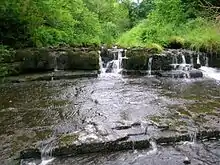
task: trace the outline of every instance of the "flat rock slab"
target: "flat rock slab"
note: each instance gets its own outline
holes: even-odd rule
[[[18,76],[14,76],[2,78],[2,80],[3,82],[12,83],[31,82],[29,81],[48,81],[64,79],[72,79],[86,77],[97,77],[98,75],[98,71],[94,70],[96,71],[72,71],[74,72],[66,71],[57,71],[44,73],[32,74]]]
[[[90,124],[86,126],[84,130],[68,134],[60,135],[56,137],[56,143],[53,142],[54,145],[52,151],[51,149],[52,156],[58,157],[59,156],[70,156],[89,153],[106,152],[111,152],[116,151],[138,149],[142,149],[149,148],[152,140],[153,141],[160,145],[165,144],[174,144],[183,141],[192,141],[192,133],[187,133],[181,134],[176,132],[168,131],[162,131],[158,130],[152,134],[150,133],[145,134],[144,129],[137,130],[138,127],[133,127],[129,129],[117,130],[110,128],[105,128],[95,125]],[[204,130],[193,133],[195,134],[194,138],[198,140],[209,139],[220,139],[220,130],[209,130]],[[28,148],[20,153],[20,158],[23,159],[33,158],[40,157],[41,153],[40,147],[36,145],[36,147],[32,148]]]

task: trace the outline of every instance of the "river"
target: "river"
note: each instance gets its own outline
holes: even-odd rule
[[[220,82],[213,79],[206,78],[196,79],[181,79],[159,78],[153,76],[137,77],[125,77],[113,74],[107,74],[94,78],[85,78],[70,80],[42,81],[32,82],[0,84],[0,140],[0,164],[13,164],[14,160],[21,151],[36,144],[40,147],[46,141],[61,134],[65,134],[83,129],[86,123],[91,122],[110,127],[119,121],[150,121],[164,123],[168,122],[172,131],[187,130],[192,131],[205,127],[214,127],[220,129],[219,119],[220,113]],[[56,158],[47,164],[56,165],[61,164],[65,165],[76,164],[88,165],[93,164],[133,164],[137,165],[142,164],[183,164],[184,160],[189,158],[192,164],[202,164],[206,165],[213,164],[220,164],[220,144],[218,140],[212,141],[198,141],[190,143],[183,143],[168,146],[156,145],[156,152],[149,152],[152,148],[144,150],[136,150],[111,153],[106,153],[90,154],[66,158]],[[21,165],[32,164],[43,164],[41,159],[21,160]]]

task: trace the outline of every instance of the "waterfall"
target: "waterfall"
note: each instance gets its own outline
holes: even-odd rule
[[[123,60],[122,53],[123,49],[115,49],[112,51],[114,54],[114,59],[111,61],[107,63],[106,72],[115,73],[117,74],[121,72],[122,70],[122,58]]]
[[[200,64],[198,65],[202,64],[200,62],[200,54],[198,54],[197,59],[197,64]]]
[[[52,154],[54,143],[54,138],[52,138],[48,139],[47,141],[45,141],[41,144],[42,146],[40,147],[41,155],[41,161],[40,165],[46,165],[54,160],[53,156],[52,158]]]
[[[154,140],[150,140],[149,142],[152,148],[152,150],[148,151],[147,154],[148,155],[156,154],[157,152],[158,151],[156,142]]]
[[[177,56],[174,56],[175,64],[178,64],[178,61]]]
[[[153,58],[151,57],[150,56],[148,63],[148,75],[151,75],[152,69],[152,62]]]
[[[207,54],[205,58],[206,60],[205,66],[208,67],[209,65],[209,57],[208,59]]]
[[[58,71],[57,58],[57,56],[55,56],[54,59],[54,66],[55,64],[54,68],[54,72]]]
[[[194,62],[193,64],[193,56],[191,54],[190,58],[190,62],[193,67]]]
[[[176,69],[178,65],[178,60],[176,55],[175,54],[172,58],[172,64],[171,64],[173,67],[173,69]]]
[[[125,48],[124,53],[125,53],[124,56],[125,59],[128,59],[126,55],[127,50]]]
[[[119,73],[121,71],[122,65],[122,51],[120,49],[118,52],[118,59],[117,72]]]
[[[102,60],[101,55],[101,51],[97,51],[99,52],[99,67],[100,73],[104,73],[103,63]]]
[[[186,64],[186,60],[184,55],[183,54],[181,55],[182,59],[182,64]]]
[[[190,71],[192,70],[193,66],[193,56],[191,56],[190,63],[191,64],[186,63],[186,58],[184,54],[180,52],[181,53],[177,53],[179,54],[173,56],[172,59],[172,64],[169,64],[173,67],[172,68],[173,73],[182,73],[184,78],[191,78]],[[178,63],[177,55],[179,58],[180,56],[182,60],[181,63]],[[174,75],[171,76],[174,77]]]

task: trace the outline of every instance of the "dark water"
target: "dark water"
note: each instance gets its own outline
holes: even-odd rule
[[[198,129],[201,125],[220,128],[219,122],[220,112],[220,82],[209,79],[200,79],[194,80],[184,79],[180,80],[168,79],[158,79],[154,77],[131,78],[127,78],[109,74],[108,76],[96,78],[87,78],[72,80],[64,80],[45,82],[34,82],[15,84],[0,84],[0,164],[8,164],[22,150],[35,144],[39,145],[44,141],[59,134],[73,132],[82,128],[90,121],[109,126],[111,126],[114,122],[123,120],[142,121],[150,119],[163,121],[169,119],[174,125],[180,125],[193,130]],[[73,158],[55,159],[52,164],[121,164],[181,164],[187,155],[191,158],[193,164],[219,164],[219,159],[220,148],[219,141],[211,143],[199,144],[193,146],[183,145],[163,147],[158,146],[158,151],[154,154],[148,154],[147,150],[135,152],[124,152],[108,154],[101,154],[89,155]],[[200,114],[207,114],[201,117]]]

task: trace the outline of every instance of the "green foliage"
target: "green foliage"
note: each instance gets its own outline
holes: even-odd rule
[[[181,37],[177,36],[174,36],[170,38],[168,42],[167,46],[173,48],[181,48],[185,47],[186,43],[185,39]]]
[[[187,43],[190,48],[202,51],[211,52],[220,52],[220,23],[214,23],[214,22],[199,18],[186,24],[187,33],[183,34],[183,36],[185,39]]]
[[[149,14],[147,18],[129,31],[119,37],[118,44],[120,45],[132,47],[133,46],[139,46],[143,47],[155,43],[161,45],[165,47],[170,47],[177,48],[186,47],[203,51],[215,51],[220,52],[220,24],[213,21],[207,18],[208,17],[203,18],[199,17],[199,12],[203,16],[208,11],[200,12],[202,11],[198,4],[196,4],[197,0],[192,1],[190,2],[186,0],[169,0],[165,1],[161,0],[154,0],[155,5],[155,9]],[[211,2],[214,3],[214,1]]]
[[[118,40],[117,44],[123,47],[131,47],[144,46],[144,44],[141,39],[141,35],[143,31],[144,28],[145,30],[145,23],[143,23],[145,22],[141,23],[136,26],[129,31],[121,35]]]
[[[219,49],[219,26],[207,17],[213,18],[216,17],[216,13],[220,12],[216,7],[215,13],[213,8],[208,9],[201,6],[209,5],[220,6],[219,0],[143,0],[139,3],[129,0],[122,0],[118,1],[112,0],[26,0],[1,0],[0,5],[0,30],[1,44],[7,45],[14,48],[31,47],[35,46],[38,47],[52,46],[61,44],[80,45],[97,45],[104,43],[109,45],[114,44],[117,40],[119,45],[131,47],[136,46],[146,47],[155,43],[165,47],[176,45],[180,47],[187,46],[193,48],[208,50]]]
[[[163,47],[161,45],[154,43],[150,43],[152,44],[147,45],[147,49],[148,48],[153,52],[157,53],[161,53],[163,51]]]
[[[4,77],[5,75],[9,74],[11,68],[9,68],[6,64],[5,66],[5,62],[11,62],[9,61],[14,54],[15,53],[14,50],[2,45],[0,45],[0,77]]]
[[[64,43],[74,45],[88,45],[99,44],[102,42],[108,42],[113,43],[120,33],[124,32],[127,26],[127,21],[126,21],[128,13],[126,8],[119,3],[113,0],[108,1],[104,0],[89,1],[83,0],[9,0],[2,0],[0,7],[1,10],[0,15],[1,26],[0,24],[0,34],[3,44],[16,48],[37,46],[38,47],[63,44]]]

